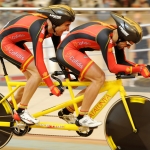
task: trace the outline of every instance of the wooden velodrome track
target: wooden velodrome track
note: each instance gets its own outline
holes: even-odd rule
[[[12,139],[7,146],[4,147],[3,150],[58,150],[62,149],[69,150],[84,150],[82,149],[91,150],[110,150],[110,148],[108,147],[106,142],[101,140],[96,139],[84,138],[79,138],[59,137],[39,136],[25,135],[25,136],[20,138],[15,136]]]

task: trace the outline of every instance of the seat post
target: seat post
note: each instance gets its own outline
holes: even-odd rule
[[[8,75],[7,72],[6,67],[4,61],[2,57],[0,57],[1,62],[4,74],[4,76]]]

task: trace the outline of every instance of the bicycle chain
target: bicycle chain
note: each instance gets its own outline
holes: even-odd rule
[[[46,136],[50,136],[48,137],[52,136],[65,137],[82,137],[78,135],[78,136],[64,135],[51,135],[43,134],[39,134],[27,133],[27,135],[34,135],[32,136],[36,135],[35,136],[39,135]],[[53,115],[44,115],[42,116],[51,117],[57,117],[59,116]]]
[[[37,134],[27,133],[27,135],[31,135],[36,136],[38,135],[50,137],[54,136],[59,137],[80,137],[82,136],[77,136],[65,135],[53,135],[41,134]]]

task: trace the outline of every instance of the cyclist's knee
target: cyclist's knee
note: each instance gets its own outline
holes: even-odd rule
[[[36,70],[27,70],[26,73],[23,74],[26,76],[27,80],[31,79],[29,78],[34,78],[32,79],[36,82],[41,82],[42,80],[42,79],[38,71]]]
[[[85,76],[85,78],[93,82],[99,83],[99,85],[102,85],[105,81],[105,74],[101,69],[100,71],[92,72],[88,72]]]
[[[41,82],[42,80],[42,79],[39,73],[34,73],[32,76],[36,82]]]
[[[103,84],[105,81],[105,74],[102,70],[101,72],[98,72],[98,73],[94,75],[93,80],[98,83],[101,84]]]

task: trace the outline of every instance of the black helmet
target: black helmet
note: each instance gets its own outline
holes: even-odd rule
[[[52,24],[54,29],[57,27],[55,26],[59,26],[63,24],[64,22],[69,21],[73,22],[75,18],[75,14],[71,7],[70,7],[66,5],[52,5],[48,7],[44,7],[38,10],[37,11],[37,12],[42,14],[48,17]]]
[[[139,24],[132,20],[128,18],[115,13],[111,13],[111,15],[115,21],[118,27],[118,29],[117,27],[119,39],[121,39],[123,41],[131,41],[135,43],[138,43],[142,38],[142,29],[139,25]]]

